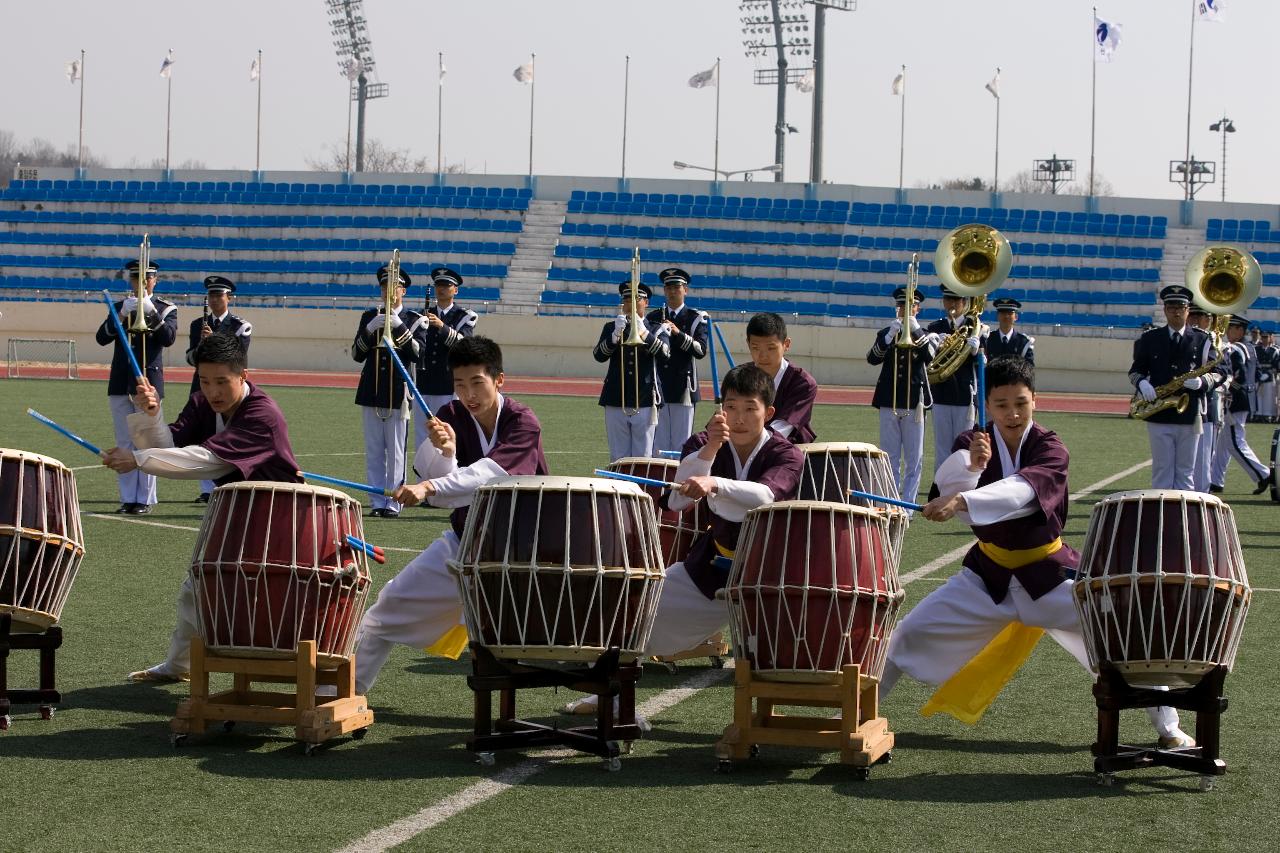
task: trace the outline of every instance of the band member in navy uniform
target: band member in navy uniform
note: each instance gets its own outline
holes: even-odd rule
[[[1223,367],[1219,370],[1205,375],[1200,404],[1201,408],[1202,430],[1197,440],[1193,480],[1193,490],[1200,492],[1210,492],[1212,469],[1217,437],[1223,425],[1227,396],[1227,369]],[[1214,319],[1212,314],[1193,303],[1189,310],[1188,323],[1206,333],[1208,338],[1202,364],[1219,356],[1211,332]]]
[[[1255,389],[1258,363],[1252,356],[1253,350],[1244,339],[1249,322],[1243,315],[1231,315],[1227,331],[1227,356],[1224,363],[1229,359],[1230,385],[1230,397],[1223,428],[1217,437],[1210,491],[1223,492],[1228,458],[1234,458],[1254,482],[1253,494],[1258,495],[1268,489],[1273,481],[1274,472],[1261,462],[1248,444],[1245,427],[1250,415],[1251,394]]]
[[[785,357],[791,345],[785,322],[781,316],[771,311],[754,315],[747,323],[746,336],[752,362],[769,376],[774,385],[774,396],[772,404],[775,411],[768,427],[795,444],[812,443],[817,437],[810,425],[813,406],[816,400],[818,385],[811,375],[798,365],[790,363]]]
[[[127,425],[133,438],[130,448],[117,447],[103,453],[104,464],[119,472],[145,470],[156,476],[177,479],[213,478],[219,485],[247,480],[294,483],[301,482],[283,414],[273,399],[248,381],[247,356],[236,336],[217,334],[202,341],[193,355],[200,384],[174,422],[166,425],[160,411],[157,390],[148,383],[138,383],[134,401],[137,412],[129,416]],[[190,642],[198,631],[197,607],[190,573],[183,582],[177,604],[178,617],[165,663],[129,674],[130,682],[171,682],[186,678],[190,667]]]
[[[969,351],[961,364],[951,376],[937,383],[931,382],[932,412],[935,452],[935,473],[948,456],[957,436],[973,427],[975,420],[976,377],[975,372],[976,358],[986,334],[985,327],[969,328],[969,319],[966,313],[970,306],[969,300],[954,293],[945,285],[941,285],[944,316],[928,325],[926,331],[937,336],[938,347],[962,325],[967,331],[966,345]]]
[[[385,304],[387,287],[394,287],[390,320],[393,345],[406,370],[413,371],[421,351],[421,333],[426,321],[423,317],[403,304],[403,297],[411,282],[411,276],[401,268],[398,283],[389,282],[389,269],[385,265],[376,272],[382,297],[380,306],[368,309],[362,314],[352,347],[352,359],[363,364],[355,401],[362,411],[368,484],[392,490],[402,485],[405,472],[405,445],[411,397],[400,374],[382,343],[384,324],[388,322],[381,306]],[[371,517],[396,518],[399,514],[400,504],[390,497],[371,495]]]
[[[1035,338],[1014,329],[1022,304],[1019,300],[1009,297],[1001,297],[993,300],[993,306],[997,312],[998,328],[989,332],[984,341],[984,349],[988,360],[1004,355],[1018,355],[1034,365],[1034,350]]]
[[[609,364],[598,403],[605,409],[605,423],[611,461],[626,457],[652,456],[659,409],[664,401],[657,366],[671,356],[669,338],[663,322],[645,319],[651,287],[637,282],[634,313],[640,320],[639,336],[642,342],[639,346],[629,346],[624,343],[630,335],[631,295],[632,286],[629,279],[618,285],[622,301],[619,316],[604,325],[592,354],[597,362]]]
[[[456,304],[455,299],[463,280],[462,275],[449,267],[438,267],[430,271],[435,304],[430,299],[423,315],[426,321],[423,327],[422,353],[416,378],[417,386],[433,413],[442,409],[453,399],[452,377],[448,367],[448,353],[457,343],[474,334],[478,317],[475,312]],[[428,438],[429,421],[419,407],[414,407],[416,434],[415,448]]]
[[[1169,383],[1176,377],[1202,366],[1208,335],[1187,323],[1191,291],[1182,285],[1170,285],[1159,290],[1167,325],[1146,331],[1135,343],[1133,361],[1128,377],[1142,399],[1151,402],[1157,399],[1157,387]],[[1173,406],[1157,412],[1146,419],[1152,455],[1152,488],[1193,490],[1197,443],[1202,428],[1200,399],[1208,383],[1201,377],[1189,377],[1177,393],[1188,393],[1192,403],[1180,414]]]
[[[669,337],[670,357],[658,365],[664,400],[654,440],[654,451],[679,450],[692,433],[696,403],[700,401],[698,372],[695,360],[706,358],[708,346],[715,344],[709,339],[706,313],[687,306],[686,300],[690,277],[683,269],[667,268],[657,274],[663,286],[666,307],[650,311],[646,319],[651,323],[656,322],[664,324]]]
[[[247,355],[251,341],[252,324],[230,312],[229,307],[236,289],[232,281],[220,275],[210,275],[203,280],[206,291],[206,308],[202,316],[194,319],[190,325],[190,340],[186,355],[186,362],[195,368],[194,353],[200,342],[214,334],[227,334],[236,338]],[[194,502],[207,503],[214,486],[213,480],[202,480],[200,484],[201,490]],[[198,373],[193,371],[191,394],[198,392],[200,387]]]
[[[907,287],[898,287],[893,294],[897,309],[897,318],[888,326],[878,331],[867,356],[868,364],[882,367],[873,394],[872,406],[879,410],[880,447],[888,454],[900,495],[907,501],[915,501],[921,480],[926,410],[932,404],[926,369],[936,353],[937,338],[924,330],[915,317],[925,297],[918,288],[914,292],[914,305],[906,309]],[[908,324],[910,346],[900,346],[904,321]]]
[[[1254,414],[1257,421],[1269,423],[1275,423],[1277,410],[1276,386],[1276,374],[1280,369],[1280,348],[1275,345],[1273,332],[1269,325],[1261,328],[1259,345],[1256,347],[1258,363],[1257,391],[1258,407]]]
[[[151,261],[145,275],[145,297],[140,309],[135,295],[131,295],[114,305],[129,338],[128,343],[148,381],[162,401],[164,390],[163,365],[163,349],[176,341],[178,333],[177,306],[153,294],[157,281],[158,265]],[[107,392],[114,425],[116,443],[119,447],[133,449],[126,418],[135,412],[130,396],[136,388],[136,380],[125,349],[126,343],[119,339],[115,326],[109,315],[97,330],[96,341],[100,346],[113,345],[113,353]],[[120,474],[118,481],[121,504],[117,513],[142,514],[150,512],[157,499],[156,478],[139,470]],[[135,293],[139,264],[137,260],[130,260],[124,267],[124,277],[130,284],[130,291]],[[142,309],[148,331],[135,333],[128,330],[136,310]]]

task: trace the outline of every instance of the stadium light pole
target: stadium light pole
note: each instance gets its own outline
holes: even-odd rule
[[[1075,179],[1075,161],[1057,158],[1056,153],[1049,158],[1033,161],[1032,177],[1034,181],[1050,183],[1051,193],[1056,195],[1059,184]]]
[[[784,165],[777,163],[771,164],[767,166],[736,170],[725,170],[686,163],[678,160],[673,162],[673,167],[680,170],[689,169],[713,172],[717,177],[717,181],[721,175],[726,180],[737,174],[747,175],[746,180],[750,180],[749,174],[757,172],[771,172],[777,174],[782,172]]]
[[[1211,161],[1203,161],[1195,159],[1193,154],[1189,161],[1170,161],[1169,170],[1169,181],[1183,185],[1186,200],[1193,200],[1196,194],[1203,185],[1216,182],[1216,164]]]
[[[805,56],[810,54],[812,47],[808,34],[809,26],[803,7],[811,0],[741,0],[740,7],[744,50],[747,58],[766,58],[771,53],[776,54],[776,69],[758,68],[753,81],[758,85],[777,85],[775,132],[775,163],[785,165],[785,143],[787,132],[786,111],[786,88],[788,84],[801,82],[811,69],[791,66],[787,56]],[[781,182],[784,178],[783,170],[775,172],[775,180]]]
[[[1227,172],[1227,134],[1236,132],[1233,121],[1224,115],[1223,117],[1209,126],[1209,131],[1220,132],[1222,136],[1222,156],[1221,163],[1222,167],[1221,174],[1222,179],[1220,183],[1221,193],[1221,200],[1225,202],[1225,195]]]
[[[856,0],[813,0],[814,12],[813,65],[814,70],[811,139],[810,183],[817,184],[822,183],[823,139],[823,102],[825,87],[825,13],[828,8],[840,11],[853,11],[856,7]]]
[[[350,97],[357,102],[356,139],[356,172],[363,172],[364,166],[365,118],[367,100],[389,96],[389,85],[376,81],[376,63],[372,53],[363,7],[363,0],[326,0],[333,39],[340,69],[346,74],[354,67],[358,72]]]

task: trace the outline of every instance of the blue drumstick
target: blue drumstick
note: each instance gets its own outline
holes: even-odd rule
[[[977,375],[977,395],[976,408],[978,429],[985,430],[986,424],[986,403],[985,399],[986,383],[985,379],[986,359],[985,353],[980,350],[976,357]]]
[[[599,476],[631,482],[646,486],[662,489],[672,488],[676,484],[670,483],[664,481],[600,469],[595,469],[595,474]]]
[[[875,502],[884,503],[912,510],[923,510],[923,505],[906,501],[856,490],[849,490],[850,496],[859,498]]]
[[[298,475],[306,479],[354,489],[375,495],[391,497],[395,490],[381,488],[367,484],[298,470]]]
[[[109,309],[109,315],[126,352],[135,377],[142,377],[143,373],[133,352],[130,340],[116,311],[108,291],[104,289],[101,294]],[[143,310],[140,305],[137,310]]]
[[[34,418],[93,453],[100,456],[102,453],[101,449],[68,430],[47,417],[28,407],[27,413]]]
[[[660,456],[665,458],[680,459],[682,458],[682,451],[676,450],[662,450],[658,452]]]
[[[710,364],[712,375],[714,401],[718,407],[722,404],[721,392],[715,343],[715,339],[709,334],[708,339],[710,354]],[[709,329],[718,332],[718,330],[714,327],[712,319],[708,315],[707,324]]]
[[[373,560],[380,564],[385,563],[385,554],[381,548],[364,541],[352,535],[346,535],[346,541],[353,547],[362,551]]]
[[[724,350],[725,356],[731,369],[736,366],[735,365],[728,346],[718,326],[713,329]],[[714,350],[714,343],[711,344]]]
[[[392,342],[384,338],[383,342],[407,387],[409,391],[428,419],[433,419],[434,416],[395,350]]]

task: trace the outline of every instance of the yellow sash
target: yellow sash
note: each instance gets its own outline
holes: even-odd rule
[[[455,625],[448,630],[435,641],[424,649],[426,653],[433,654],[454,660],[458,659],[469,643],[469,638],[465,625]]]
[[[725,547],[713,539],[713,543],[719,555],[732,560],[736,551]]]
[[[925,718],[942,711],[969,725],[976,724],[1004,687],[1026,660],[1045,631],[1014,621],[1007,626],[976,655],[949,679],[937,689],[920,712]],[[1050,556],[1064,546],[1061,539],[1057,538],[1046,545],[1031,549],[1010,550],[982,541],[977,542],[980,550],[997,565],[1012,571]]]

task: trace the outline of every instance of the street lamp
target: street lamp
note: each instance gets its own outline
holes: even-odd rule
[[[1038,182],[1048,182],[1051,186],[1051,193],[1056,195],[1059,184],[1075,179],[1075,161],[1057,158],[1055,153],[1051,158],[1033,161],[1032,179]]]
[[[717,181],[722,174],[724,180],[729,180],[732,176],[741,174],[746,176],[745,180],[751,180],[750,175],[756,172],[763,172],[780,173],[783,168],[782,164],[776,163],[766,166],[737,170],[721,170],[683,162],[678,160],[673,162],[674,167],[681,170],[690,169],[713,172],[717,175]]]
[[[1212,161],[1199,161],[1193,155],[1190,161],[1170,161],[1169,172],[1169,180],[1174,183],[1183,184],[1187,199],[1194,199],[1196,193],[1203,185],[1216,182],[1216,164]]]
[[[1221,119],[1215,122],[1209,126],[1209,130],[1215,132],[1221,132],[1222,136],[1222,165],[1221,198],[1225,203],[1226,171],[1227,134],[1237,132],[1231,120],[1224,115]]]

